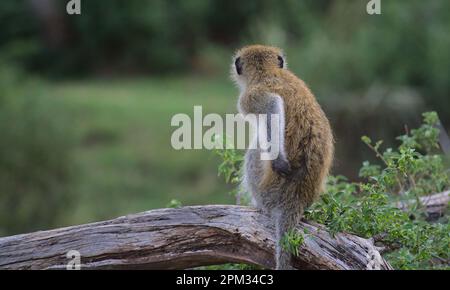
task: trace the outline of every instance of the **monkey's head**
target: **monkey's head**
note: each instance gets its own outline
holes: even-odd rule
[[[285,58],[281,49],[274,47],[259,45],[252,45],[244,47],[237,51],[234,57],[231,69],[232,77],[238,84],[241,88],[246,86],[248,82],[265,74],[286,68]]]

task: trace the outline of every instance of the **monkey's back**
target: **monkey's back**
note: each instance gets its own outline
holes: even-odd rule
[[[334,141],[330,124],[325,114],[312,93],[303,81],[287,70],[277,71],[276,76],[272,78],[270,83],[264,84],[270,88],[270,92],[280,95],[284,102],[285,116],[285,148],[288,160],[291,166],[294,171],[291,179],[287,180],[278,175],[270,169],[270,179],[272,182],[272,187],[277,190],[282,187],[285,194],[293,194],[293,200],[299,197],[303,206],[309,206],[318,196],[322,190],[331,166],[334,152]]]

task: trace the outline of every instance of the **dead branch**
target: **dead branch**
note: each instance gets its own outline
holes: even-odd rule
[[[76,226],[0,238],[0,269],[65,269],[69,260],[65,255],[71,250],[76,250],[81,254],[81,269],[181,269],[223,263],[246,263],[268,268],[274,268],[274,232],[271,219],[254,209],[248,207],[211,205],[186,207],[175,209],[159,209],[121,217],[111,220]],[[301,247],[299,257],[293,257],[293,266],[300,269],[391,269],[390,265],[383,259],[371,241],[350,234],[340,233],[333,237],[321,226],[302,222],[297,228],[303,233],[306,228],[305,241]]]

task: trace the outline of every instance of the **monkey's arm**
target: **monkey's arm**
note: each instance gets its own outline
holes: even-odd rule
[[[241,113],[245,114],[254,114],[258,115],[263,114],[266,116],[266,124],[258,124],[258,135],[264,134],[265,136],[264,140],[272,144],[271,151],[275,148],[278,154],[270,162],[273,171],[282,176],[287,177],[291,172],[291,167],[288,161],[285,149],[285,120],[284,101],[279,95],[271,93],[263,92],[257,89],[255,89],[248,92],[240,98],[238,108]],[[274,140],[271,140],[272,130],[274,135]],[[279,118],[274,118],[272,121],[272,115],[275,115]],[[272,128],[272,124],[273,122],[276,127]]]
[[[268,141],[272,143],[272,149],[275,148],[279,152],[276,158],[271,161],[272,170],[284,177],[286,177],[291,174],[291,167],[288,160],[285,148],[285,120],[284,101],[279,95],[271,94],[267,100],[266,112],[267,116],[267,137]],[[275,140],[272,140],[272,133],[275,134]],[[279,118],[272,119],[275,114]]]

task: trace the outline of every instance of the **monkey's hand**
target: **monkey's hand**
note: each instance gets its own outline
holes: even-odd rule
[[[288,161],[284,158],[279,156],[279,157],[274,160],[271,162],[272,168],[272,170],[281,176],[285,178],[291,175],[292,171],[291,167]]]

